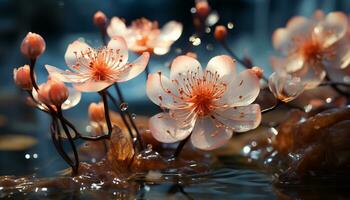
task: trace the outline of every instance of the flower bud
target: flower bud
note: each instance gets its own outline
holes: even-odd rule
[[[35,59],[41,55],[45,50],[46,46],[44,39],[38,34],[29,32],[23,40],[21,46],[21,53],[30,59]]]
[[[32,84],[30,76],[30,69],[29,65],[25,65],[21,67],[20,66],[17,70],[16,67],[13,72],[14,78],[14,80],[17,86],[18,86],[24,90],[32,90],[33,85]]]
[[[184,55],[191,57],[195,59],[197,59],[197,54],[193,52],[188,52]]]
[[[98,102],[100,103],[92,103],[89,105],[88,112],[89,117],[91,121],[98,122],[104,121],[105,119],[104,106],[102,102]]]
[[[50,105],[54,105],[57,107],[59,107],[68,99],[69,93],[68,89],[63,82],[53,79],[50,78],[47,82],[39,86],[38,96],[39,100],[45,104]]]
[[[106,27],[107,23],[107,18],[105,14],[101,11],[97,11],[94,15],[93,18],[93,22],[96,27],[103,29]]]
[[[304,89],[304,85],[299,77],[293,77],[289,74],[279,73],[273,72],[269,78],[269,87],[271,92],[273,93],[276,98],[284,102],[288,102],[293,100],[296,98],[302,93]]]
[[[260,80],[263,76],[263,70],[259,67],[255,66],[250,69]]]
[[[215,27],[214,36],[214,37],[217,41],[222,42],[226,40],[227,36],[227,31],[226,27],[222,25],[219,25]]]
[[[197,2],[196,1],[195,9],[196,7],[196,12],[198,15],[199,16],[203,18],[207,17],[209,14],[211,9],[207,1],[205,0],[201,0]]]

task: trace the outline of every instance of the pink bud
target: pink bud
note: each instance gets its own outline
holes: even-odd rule
[[[104,107],[103,103],[101,102],[99,103],[92,103],[90,104],[88,109],[88,113],[90,120],[96,122],[100,122],[105,120]]]
[[[259,79],[261,79],[263,75],[263,70],[259,67],[255,66],[250,69]]]
[[[226,27],[222,25],[219,25],[215,27],[214,36],[214,37],[217,41],[222,42],[226,40],[227,36],[227,31]]]
[[[211,9],[207,1],[205,0],[201,0],[197,2],[195,6],[196,10],[196,11],[198,15],[199,16],[203,18],[207,17],[209,14]]]
[[[193,52],[188,52],[184,55],[197,59],[197,54]]]
[[[107,24],[107,18],[105,14],[101,11],[97,11],[94,15],[93,20],[94,25],[98,27],[99,28],[105,28]]]
[[[41,55],[45,50],[46,46],[44,39],[38,34],[29,32],[23,40],[21,46],[21,50],[22,54],[26,56],[30,59],[35,59]]]
[[[30,76],[30,69],[29,65],[25,65],[21,67],[20,66],[17,70],[16,67],[13,72],[14,78],[14,80],[17,86],[18,86],[24,90],[32,90],[33,85],[32,84]]]
[[[54,106],[59,107],[68,99],[69,93],[68,88],[65,86],[63,82],[53,79],[50,78],[46,83],[39,86],[38,97],[40,101],[48,105],[56,105]]]

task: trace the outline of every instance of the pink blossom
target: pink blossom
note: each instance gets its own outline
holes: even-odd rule
[[[128,57],[128,49],[125,40],[121,37],[115,37],[110,40],[107,46],[99,49],[94,49],[84,42],[77,40],[68,46],[65,56],[66,63],[70,69],[70,70],[63,71],[55,67],[46,64],[46,68],[50,75],[62,81],[72,83],[74,88],[82,92],[98,92],[108,87],[114,83],[127,81],[135,77],[144,71],[148,63],[149,57],[149,53],[145,52],[138,59],[131,63],[127,63]]]
[[[33,87],[30,76],[30,69],[29,65],[25,65],[21,67],[20,66],[17,70],[16,67],[13,72],[14,80],[17,86],[19,86],[21,89],[31,91]]]
[[[129,49],[137,53],[150,52],[159,55],[163,55],[169,52],[171,45],[177,40],[178,40],[182,32],[182,24],[175,21],[171,21],[167,23],[160,29],[158,28],[158,24],[156,21],[152,22],[150,20],[143,18],[133,21],[131,25],[127,27],[124,21],[117,17],[113,17],[107,29],[107,33],[111,38],[115,36],[122,36],[127,42]]]
[[[327,68],[342,69],[348,66],[350,62],[350,57],[348,52],[350,45],[349,40],[345,41],[343,39],[347,32],[348,28],[348,20],[346,15],[340,12],[332,12],[325,16],[321,11],[317,11],[314,16],[315,17],[310,19],[299,16],[294,17],[288,22],[286,27],[277,29],[273,35],[273,46],[279,51],[280,51],[283,57],[279,58],[274,57],[272,60],[272,64],[275,71],[279,72],[283,71],[293,76],[300,77],[305,84],[305,89],[310,89],[316,87],[324,78],[326,74],[325,69]]]
[[[261,120],[260,106],[257,104],[252,104],[258,95],[260,90],[259,85],[259,78],[250,70],[246,70],[238,74],[236,72],[235,62],[231,57],[224,55],[214,57],[210,60],[205,70],[203,70],[199,62],[194,58],[187,56],[179,56],[173,60],[171,67],[170,78],[165,77],[161,72],[149,75],[146,87],[148,97],[156,104],[165,109],[169,109],[169,112],[160,113],[152,117],[149,122],[149,127],[155,139],[161,142],[170,143],[176,142],[185,139],[191,134],[191,141],[194,146],[200,149],[209,150],[217,148],[224,144],[231,138],[233,131],[238,132],[244,132],[256,128],[259,124]]]
[[[30,32],[29,32],[23,40],[21,46],[21,50],[22,54],[26,56],[30,59],[35,59],[41,55],[45,50],[46,46],[44,39],[38,34]]]

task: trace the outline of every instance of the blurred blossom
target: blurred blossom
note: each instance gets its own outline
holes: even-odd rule
[[[322,11],[317,11],[312,18],[308,18],[297,16],[290,19],[285,28],[280,28],[275,31],[272,38],[274,48],[279,51],[284,56],[280,58],[274,57],[272,59],[272,65],[275,71],[279,72],[283,71],[293,76],[300,77],[305,84],[305,89],[310,89],[316,87],[324,78],[326,74],[325,69],[344,69],[350,64],[350,55],[349,51],[350,45],[350,38],[347,33],[348,29],[348,18],[344,13],[338,12],[332,12],[325,16]]]
[[[219,25],[215,27],[214,36],[214,37],[217,41],[222,42],[226,40],[227,36],[227,31],[226,27],[222,25]]]
[[[108,44],[108,45],[99,49],[94,49],[84,42],[77,40],[68,46],[65,56],[66,62],[70,69],[65,71],[59,69],[50,65],[46,65],[46,68],[50,75],[62,81],[73,83],[74,88],[82,92],[97,92],[106,88],[116,82],[125,82],[137,76],[145,70],[149,60],[149,53],[147,52],[143,53],[138,59],[131,63],[127,63],[128,57],[128,51],[126,41],[121,37],[113,37]]]
[[[88,109],[88,113],[90,120],[96,122],[100,122],[105,120],[105,117],[104,106],[102,102],[98,102],[100,103],[92,103],[90,104]]]
[[[21,53],[30,59],[35,59],[41,55],[45,50],[46,46],[44,39],[38,34],[29,32],[23,40],[21,46]]]
[[[14,80],[17,86],[24,90],[28,90],[28,91],[32,90],[33,87],[30,76],[30,69],[29,65],[25,65],[21,67],[20,66],[17,70],[16,67],[13,72]]]
[[[259,79],[250,69],[237,74],[234,60],[231,57],[224,55],[214,57],[210,60],[205,70],[203,70],[199,62],[194,58],[187,56],[179,56],[173,60],[170,73],[170,78],[163,76],[161,72],[149,75],[146,86],[146,91],[148,96],[153,102],[161,107],[169,110],[169,113],[160,113],[152,117],[149,122],[149,128],[154,137],[160,142],[171,143],[183,140],[191,135],[191,141],[194,146],[203,150],[209,150],[217,148],[223,145],[231,138],[233,131],[238,132],[244,132],[255,128],[260,124],[261,118],[260,106],[257,104],[252,104],[258,95],[260,90],[259,85]]]
[[[276,98],[284,102],[288,102],[293,100],[299,96],[303,91],[304,90],[304,86],[299,77],[293,77],[289,74],[283,73],[279,73],[275,72],[270,75],[268,83],[269,85],[270,90],[274,95]]]
[[[101,11],[97,11],[94,15],[93,20],[94,25],[99,28],[102,29],[104,29],[106,27],[108,19],[105,14]]]
[[[158,22],[155,21],[153,22],[145,18],[138,19],[133,21],[131,25],[127,27],[124,21],[117,17],[113,17],[107,29],[108,35],[112,38],[116,36],[124,37],[127,43],[129,49],[137,53],[149,52],[158,55],[163,55],[169,52],[171,45],[181,36],[183,27],[181,23],[174,21],[167,22],[160,30],[158,26]]]
[[[207,1],[208,0],[197,0],[195,4],[196,12],[197,15],[203,18],[206,18],[209,14],[211,10],[211,9]]]

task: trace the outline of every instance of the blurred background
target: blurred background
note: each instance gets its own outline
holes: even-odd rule
[[[56,170],[65,166],[56,153],[48,135],[50,117],[26,105],[25,101],[26,95],[13,84],[13,68],[23,65],[28,62],[21,54],[19,49],[21,41],[29,31],[38,33],[44,37],[47,47],[45,53],[39,58],[36,68],[39,83],[45,81],[47,74],[44,68],[44,64],[49,64],[65,69],[64,55],[67,45],[78,38],[83,38],[93,46],[97,47],[101,44],[99,32],[92,23],[92,17],[96,11],[101,10],[109,17],[116,16],[125,18],[128,23],[137,18],[143,17],[159,21],[160,26],[171,20],[176,20],[184,24],[184,31],[181,37],[173,46],[169,54],[162,56],[152,56],[149,66],[151,71],[161,70],[166,71],[171,60],[177,55],[182,53],[182,48],[191,44],[188,39],[196,32],[193,27],[191,9],[194,5],[194,0],[174,0],[170,1],[158,0],[149,0],[145,1],[135,0],[37,0],[33,1],[23,0],[0,0],[0,144],[0,175],[20,175],[36,173],[43,175],[49,175]],[[211,9],[218,13],[218,24],[222,24],[230,27],[229,46],[240,56],[247,54],[253,59],[254,64],[263,67],[266,74],[270,74],[269,58],[273,51],[271,44],[271,34],[278,27],[284,26],[288,19],[295,15],[311,16],[316,9],[320,9],[326,12],[339,10],[349,14],[350,0],[210,0]],[[121,85],[125,97],[128,103],[130,112],[140,115],[151,115],[157,112],[156,107],[148,101],[145,92],[145,75],[141,73],[139,77]],[[214,27],[209,27],[198,46],[192,46],[191,50],[198,54],[198,58],[204,66],[212,56],[226,53],[212,38],[212,31]],[[99,96],[95,94],[83,94],[82,102],[76,107],[66,112],[66,116],[74,122],[81,131],[88,124],[86,112],[89,103],[99,101]],[[131,61],[137,56],[132,55]]]

